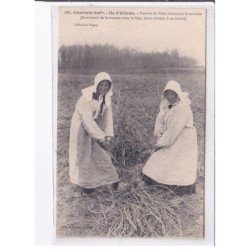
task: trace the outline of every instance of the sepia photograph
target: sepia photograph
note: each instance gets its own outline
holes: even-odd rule
[[[205,180],[206,81],[206,9],[190,7],[148,7],[58,6],[57,11],[57,76],[53,95],[56,103],[56,112],[54,121],[56,129],[56,146],[55,186],[55,222],[56,238],[91,238],[95,237],[120,238],[177,239],[205,239]]]

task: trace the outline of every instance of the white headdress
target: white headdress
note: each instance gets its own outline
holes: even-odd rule
[[[94,85],[91,86],[86,88],[82,89],[82,95],[83,95],[85,100],[90,101],[92,100],[93,94],[95,92],[96,92],[98,84],[102,81],[106,80],[110,82],[111,84],[109,91],[106,93],[105,98],[105,105],[108,107],[110,107],[111,103],[111,96],[113,95],[112,88],[113,83],[112,82],[111,78],[109,74],[105,72],[99,72],[95,77],[94,81]]]
[[[170,103],[168,101],[164,96],[164,92],[167,90],[171,90],[175,92],[178,95],[180,104],[183,105],[190,105],[191,103],[191,102],[188,96],[190,95],[186,92],[183,92],[180,85],[177,81],[172,81],[172,80],[168,82],[162,93],[162,99],[160,105],[160,110],[161,112],[165,112],[168,107]]]

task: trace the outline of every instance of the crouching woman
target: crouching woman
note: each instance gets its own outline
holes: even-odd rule
[[[112,82],[109,74],[102,72],[96,75],[93,85],[82,90],[82,95],[76,103],[75,110],[71,122],[69,148],[69,167],[70,181],[74,184],[80,186],[83,195],[93,192],[96,187],[112,184],[114,189],[118,188],[119,179],[115,168],[108,153],[104,148],[109,144],[112,137],[114,136],[113,131],[113,120],[111,104],[112,88]]]
[[[157,139],[154,152],[147,162],[143,169],[143,180],[148,184],[161,185],[179,195],[190,194],[195,193],[195,185],[197,173],[197,136],[195,127],[193,125],[193,115],[190,106],[191,101],[188,97],[188,93],[182,91],[180,85],[175,81],[170,81],[167,84],[163,92],[160,107],[160,111],[157,117],[155,127],[154,134]]]

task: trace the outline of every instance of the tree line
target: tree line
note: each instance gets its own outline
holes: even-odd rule
[[[150,72],[158,72],[162,69],[171,68],[194,68],[197,64],[196,60],[185,56],[180,56],[177,50],[170,51],[165,50],[163,53],[155,52],[145,53],[147,52],[140,52],[134,49],[128,48],[124,48],[120,49],[115,47],[112,45],[89,45],[80,45],[62,46],[59,48],[58,65],[60,71],[74,70],[84,72],[90,72],[100,70],[100,71],[131,72],[135,71]]]

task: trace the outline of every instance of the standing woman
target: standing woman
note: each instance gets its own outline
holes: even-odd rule
[[[82,95],[77,102],[75,108],[71,123],[69,147],[69,167],[70,181],[82,188],[82,195],[90,193],[94,191],[94,188],[109,184],[113,184],[113,188],[117,190],[119,181],[118,175],[111,161],[109,154],[103,148],[109,145],[111,139],[114,135],[113,130],[113,120],[111,104],[112,88],[112,82],[109,73],[101,72],[96,75],[93,85],[82,90]]]
[[[160,106],[160,111],[157,117],[155,127],[154,134],[157,139],[154,152],[147,162],[143,169],[143,180],[148,184],[162,184],[169,189],[179,195],[195,193],[195,184],[197,173],[197,136],[195,127],[193,125],[193,115],[190,106],[191,102],[186,92],[182,92],[181,88],[178,82],[174,81],[169,81],[164,89]]]

